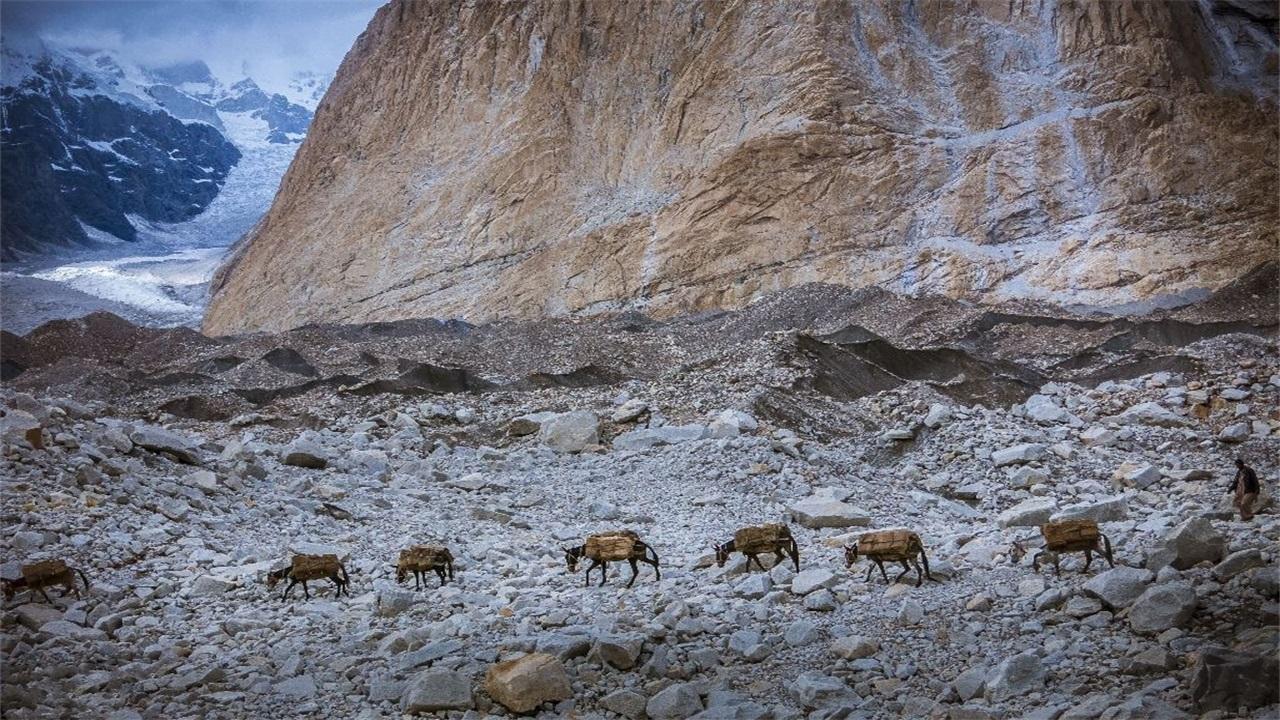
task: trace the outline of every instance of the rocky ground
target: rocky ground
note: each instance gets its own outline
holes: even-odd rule
[[[476,328],[431,324],[316,329],[215,342],[181,330],[145,331],[102,319],[27,335],[3,389],[4,579],[20,577],[20,563],[59,557],[87,573],[90,591],[45,603],[23,590],[5,604],[3,702],[6,717],[209,718],[280,717],[372,718],[408,715],[670,718],[1270,718],[1276,715],[1280,516],[1270,507],[1241,523],[1225,490],[1241,455],[1272,485],[1280,458],[1280,370],[1273,330],[1182,324],[1149,328],[993,318],[925,304],[858,314],[857,332],[833,296],[807,314],[783,300],[752,311],[656,325],[641,318]],[[632,527],[661,555],[662,580],[644,565],[633,588],[615,563],[603,588],[568,573],[561,550],[597,530]],[[933,578],[917,588],[843,567],[843,548],[865,529],[916,529],[927,547]],[[1116,567],[1064,555],[1061,577],[1015,552],[1015,540],[1035,551],[1040,523],[1059,516],[1096,518],[1113,545]],[[801,573],[785,565],[748,573],[740,556],[717,569],[710,548],[746,524],[789,522],[801,548]],[[351,574],[350,599],[321,579],[284,601],[263,580],[297,551],[338,553]],[[395,583],[393,564],[403,546],[446,543],[457,559],[455,582],[418,591]]]

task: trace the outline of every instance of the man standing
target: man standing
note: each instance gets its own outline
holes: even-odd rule
[[[1234,491],[1235,495],[1234,505],[1239,509],[1241,520],[1250,521],[1253,517],[1253,506],[1257,499],[1260,491],[1260,483],[1256,472],[1250,467],[1246,465],[1242,459],[1237,458],[1235,462],[1237,469],[1229,492]]]

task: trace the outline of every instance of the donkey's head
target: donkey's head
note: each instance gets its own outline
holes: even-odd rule
[[[715,556],[715,562],[718,567],[724,567],[733,549],[733,543],[728,543],[713,545]]]
[[[268,573],[265,581],[268,588],[273,588],[280,582],[288,576],[291,569],[290,567],[286,567]]]
[[[1021,541],[1014,541],[1009,551],[1009,555],[1011,560],[1015,565],[1020,563],[1027,553],[1027,550]]]
[[[578,563],[585,551],[585,545],[572,548],[562,548],[565,557],[567,568],[570,573],[576,573]]]
[[[856,542],[851,545],[845,547],[844,552],[846,567],[850,567],[857,562],[859,554],[858,546]]]

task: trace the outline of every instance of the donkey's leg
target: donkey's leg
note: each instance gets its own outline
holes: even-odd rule
[[[927,556],[923,548],[920,552],[920,558],[923,564],[924,572],[926,578],[932,580],[928,562]]]
[[[444,566],[437,566],[435,569],[440,581],[440,587],[443,587],[446,583],[446,572]]]
[[[869,563],[868,567],[867,572],[864,578],[864,583],[869,583],[870,579],[875,568],[874,564]]]
[[[894,583],[898,583],[910,570],[910,567],[907,561],[903,560],[900,562],[903,567],[902,572],[895,578]]]
[[[1092,550],[1086,548],[1085,552],[1086,562],[1081,572],[1087,572],[1092,562],[1093,557]]]
[[[888,579],[883,562],[883,561],[877,558],[875,561],[876,564],[879,568],[886,583],[888,582]]]
[[[47,594],[44,587],[38,587],[37,589],[43,597],[45,601],[52,605],[53,603]]]
[[[626,586],[627,588],[631,588],[638,576],[637,558],[630,558],[628,561],[632,572],[632,576]]]
[[[914,567],[917,573],[917,580],[916,587],[920,587],[923,582],[924,576],[920,566],[920,565],[913,555],[910,559],[911,563]]]
[[[585,576],[585,586],[590,587],[590,575],[592,571],[596,568],[601,566],[601,562],[597,560],[592,560],[591,565],[587,569]]]
[[[601,561],[601,579],[600,586],[602,586],[606,583],[607,579],[607,562]]]
[[[304,590],[304,598],[309,601],[309,592],[307,583],[306,579],[301,583]]]
[[[282,596],[282,600],[287,600],[288,595],[294,587],[298,582],[296,579],[290,578],[290,581],[284,592]]]

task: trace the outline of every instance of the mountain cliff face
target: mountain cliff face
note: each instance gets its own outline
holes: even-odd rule
[[[430,316],[482,320],[635,308],[656,314],[745,304],[765,292],[814,280],[986,301],[1028,299],[1134,310],[1191,301],[1273,257],[1276,250],[1276,17],[1274,3],[1102,1],[916,2],[431,3],[395,1],[381,9],[343,63],[268,214],[220,273],[204,329],[214,334],[292,327],[315,321],[364,321]]]

